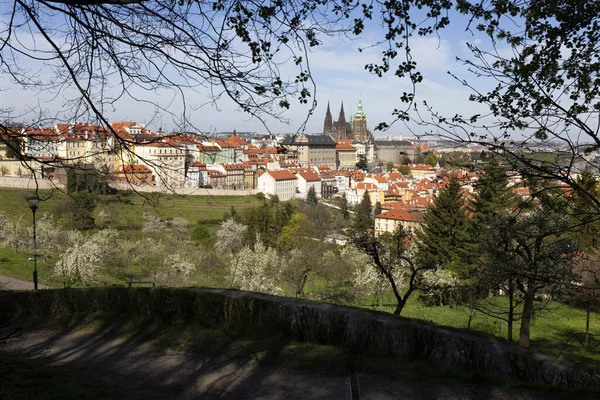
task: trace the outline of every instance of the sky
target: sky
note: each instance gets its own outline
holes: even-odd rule
[[[360,99],[367,117],[368,126],[376,136],[411,137],[413,132],[421,133],[421,128],[401,123],[395,124],[386,132],[375,132],[374,127],[381,122],[391,122],[393,109],[405,106],[399,100],[402,92],[412,90],[406,78],[397,78],[391,73],[381,78],[371,74],[364,69],[366,63],[379,61],[382,48],[372,48],[359,53],[358,48],[364,48],[381,37],[381,30],[374,24],[369,24],[363,35],[353,40],[330,37],[322,37],[322,45],[313,49],[309,56],[311,70],[316,86],[317,107],[303,128],[303,123],[307,117],[308,107],[292,101],[290,109],[283,116],[289,120],[288,124],[267,118],[264,123],[238,110],[231,100],[223,99],[216,104],[209,103],[207,93],[186,93],[187,114],[195,129],[205,132],[219,132],[228,131],[288,133],[321,133],[328,101],[336,121],[343,100],[347,119],[356,110]],[[467,116],[481,111],[481,107],[468,101],[471,91],[449,75],[449,71],[463,77],[469,76],[465,68],[455,57],[469,57],[467,42],[481,44],[482,40],[476,33],[465,31],[466,21],[458,16],[451,16],[452,24],[437,36],[412,38],[410,43],[414,59],[424,78],[423,82],[417,85],[416,104],[421,105],[424,100],[444,115],[453,116],[456,112]],[[138,93],[139,97],[159,104],[172,114],[156,113],[156,108],[150,103],[124,99],[104,107],[105,115],[112,121],[130,120],[148,124],[152,129],[173,130],[177,124],[172,115],[180,115],[183,110],[179,94],[172,91]],[[72,88],[53,93],[37,90],[26,90],[12,82],[3,74],[0,81],[0,107],[12,109],[14,115],[34,115],[38,113],[53,115],[76,93]],[[52,73],[52,65],[27,60],[34,72],[42,78]],[[25,35],[19,38],[21,42],[32,41],[38,49],[45,49],[42,38]],[[297,70],[290,61],[282,70],[292,80]],[[6,10],[2,11],[0,21],[6,23]]]

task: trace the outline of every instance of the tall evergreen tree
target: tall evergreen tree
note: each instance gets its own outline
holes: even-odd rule
[[[358,169],[365,170],[368,168],[368,164],[366,156],[363,154],[359,154],[358,156],[358,160],[356,164],[356,168]]]
[[[306,201],[309,203],[313,204],[317,204],[318,202],[316,191],[314,186],[311,186],[308,191],[307,194]]]
[[[600,220],[591,198],[599,198],[599,193],[598,182],[590,170],[584,170],[579,176],[577,180],[577,185],[581,189],[573,194],[572,211],[572,224],[574,227],[572,235],[578,246],[586,252],[592,249],[597,249],[600,244]]]
[[[495,158],[491,158],[486,164],[476,186],[476,191],[471,202],[471,207],[474,212],[483,216],[488,216],[500,210],[506,209],[515,205],[517,200],[510,187],[506,173],[502,167]]]
[[[417,232],[421,254],[428,260],[432,262],[439,268],[447,269],[460,275],[465,272],[467,263],[464,261],[469,257],[468,244],[468,232],[467,227],[468,217],[465,211],[465,201],[461,191],[461,185],[456,176],[452,176],[446,189],[442,190],[424,215],[424,222],[422,230]]]
[[[75,193],[78,191],[77,178],[74,168],[68,168],[67,171],[67,183],[66,185],[67,193]]]
[[[476,187],[476,190],[469,202],[468,207],[473,215],[469,220],[468,228],[470,239],[471,247],[473,251],[471,259],[473,265],[470,267],[473,269],[477,268],[483,264],[483,259],[486,255],[484,249],[480,248],[486,240],[486,236],[498,213],[506,210],[510,210],[518,204],[518,199],[509,186],[508,178],[505,171],[495,158],[490,158],[479,177]]]
[[[340,204],[340,209],[342,216],[345,220],[349,219],[350,215],[348,209],[348,203],[347,198],[345,193],[344,193],[341,199]]]
[[[356,214],[356,217],[353,228],[356,233],[361,233],[366,231],[374,226],[374,222],[372,216],[372,206],[370,197],[368,191],[365,190],[361,201],[355,210]]]
[[[382,206],[380,202],[378,201],[377,201],[374,208],[373,213],[374,217],[382,213]]]

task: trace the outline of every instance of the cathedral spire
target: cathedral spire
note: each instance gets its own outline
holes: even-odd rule
[[[328,135],[331,131],[333,123],[330,108],[329,102],[328,102],[324,125],[323,135]]]
[[[339,126],[345,126],[343,125],[347,122],[346,121],[344,110],[343,102],[342,100],[340,112],[339,114],[338,121]]]

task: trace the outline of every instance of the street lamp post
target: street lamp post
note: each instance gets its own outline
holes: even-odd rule
[[[34,258],[34,267],[33,276],[34,290],[38,291],[38,283],[37,260],[37,252],[36,229],[36,213],[38,206],[39,198],[36,196],[31,196],[27,198],[29,206],[32,211],[33,217],[33,237],[34,255],[33,260]]]

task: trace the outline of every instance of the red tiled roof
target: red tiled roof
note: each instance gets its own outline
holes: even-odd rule
[[[134,164],[130,165],[122,165],[118,166],[115,170],[116,173],[124,173],[128,174],[135,173],[151,173],[152,171],[147,166],[139,164]]]
[[[282,170],[278,171],[268,171],[267,173],[277,181],[282,180],[295,180],[297,179],[295,175],[290,172],[289,170]]]
[[[337,141],[336,148],[336,150],[343,150],[356,151],[356,149],[352,144],[351,145],[352,141],[346,140],[339,140],[341,141]]]
[[[375,184],[371,183],[367,183],[361,182],[363,183],[358,183],[356,187],[358,189],[374,190],[378,188],[377,187]]]
[[[320,181],[320,177],[315,173],[310,171],[305,171],[307,172],[299,172],[298,175],[299,175],[308,182]]]
[[[230,143],[229,142],[217,139],[214,139],[213,142],[217,144],[222,148],[233,148],[237,147],[237,146]]]
[[[248,144],[247,142],[236,135],[235,134],[227,138],[226,142],[236,147],[242,146],[246,146]]]
[[[384,213],[377,215],[376,218],[402,221],[420,223],[424,223],[424,218],[423,213],[416,209],[404,208],[394,208]]]

